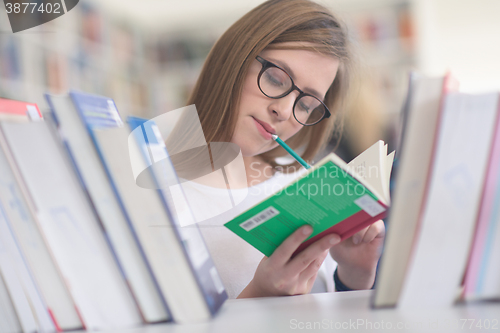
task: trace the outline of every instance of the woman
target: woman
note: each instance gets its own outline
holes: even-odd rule
[[[232,142],[240,147],[245,166],[250,195],[233,209],[199,224],[208,247],[230,297],[251,297],[304,294],[313,291],[333,291],[333,264],[326,268],[326,262],[333,263],[332,258],[337,262],[336,289],[370,289],[374,283],[376,268],[384,235],[384,222],[379,221],[341,243],[338,235],[329,235],[311,245],[292,259],[291,254],[312,231],[310,226],[301,227],[282,243],[271,256],[262,258],[262,254],[223,226],[225,222],[264,198],[266,191],[253,191],[271,185],[285,185],[304,171],[288,172],[300,168],[296,162],[279,167],[285,172],[278,172],[276,158],[286,154],[271,138],[271,133],[276,133],[294,149],[300,151],[303,158],[310,161],[326,144],[334,131],[348,84],[350,61],[346,32],[339,22],[323,7],[308,0],[270,0],[255,8],[230,27],[216,43],[208,56],[188,103],[195,104],[207,142]],[[198,210],[210,209],[217,205],[225,190],[205,187],[205,197],[199,195],[199,188],[186,195],[199,198]]]

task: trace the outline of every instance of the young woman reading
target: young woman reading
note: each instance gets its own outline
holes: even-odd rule
[[[287,153],[270,137],[275,133],[309,163],[324,147],[336,129],[350,78],[351,57],[348,46],[348,38],[344,27],[328,10],[316,3],[305,0],[270,0],[252,10],[231,26],[218,40],[209,54],[188,103],[196,105],[206,142],[232,142],[240,147],[246,171],[247,183],[246,198],[233,209],[198,223],[230,298],[236,298],[302,294],[314,291],[328,291],[354,289],[368,289],[373,286],[385,230],[380,220],[341,243],[338,235],[325,236],[292,258],[293,251],[313,232],[311,226],[303,226],[291,234],[270,257],[265,257],[257,250],[222,225],[269,194],[265,189],[283,186],[302,174],[303,168],[296,162],[286,165],[278,165],[275,159]],[[206,211],[216,208],[226,190],[199,185],[204,188],[204,194],[196,189],[186,195],[198,196],[196,209]]]

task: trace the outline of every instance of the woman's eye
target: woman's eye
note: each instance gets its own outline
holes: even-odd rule
[[[309,113],[310,109],[310,107],[302,102],[303,101],[299,101],[297,105],[298,105],[300,111],[305,111],[303,112]]]
[[[269,72],[266,72],[265,75],[268,82],[273,85],[276,86],[280,87],[285,85],[285,81],[276,76]]]

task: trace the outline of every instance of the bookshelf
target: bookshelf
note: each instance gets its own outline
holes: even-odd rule
[[[395,149],[399,116],[407,92],[409,72],[417,67],[417,46],[415,42],[417,29],[415,22],[414,1],[410,0],[378,0],[374,1],[360,0],[355,1],[341,0],[319,2],[329,8],[335,13],[346,23],[351,39],[356,70],[351,90],[352,94],[344,110],[345,114],[344,132],[336,153],[348,161],[356,156],[378,140],[382,139],[389,144],[389,150]],[[339,142],[334,138],[327,149],[322,155],[333,150]]]
[[[148,59],[147,34],[138,27],[105,14],[96,7],[86,3],[81,3],[73,10],[55,20],[23,32],[12,34],[5,11],[0,9],[0,68],[1,72],[0,89],[0,97],[30,101],[37,104],[43,109],[48,108],[43,96],[45,92],[62,93],[71,88],[101,95],[114,96],[123,117],[132,114],[146,116],[150,106],[148,80],[155,69]]]
[[[370,309],[369,302],[373,291],[369,290],[360,291],[313,294],[285,297],[273,297],[250,299],[235,299],[226,301],[218,314],[211,321],[200,323],[179,325],[171,323],[165,323],[140,327],[122,331],[132,333],[154,333],[158,332],[167,333],[173,332],[178,333],[186,332],[193,333],[215,332],[219,333],[248,332],[292,332],[299,331],[314,332],[345,331],[368,332],[378,331],[433,332],[475,332],[494,331],[500,329],[498,314],[500,310],[500,303],[481,302],[462,304],[450,308],[401,310],[397,309],[386,309],[374,310]],[[406,326],[399,330],[400,325]]]
[[[329,5],[334,12],[339,12],[347,24],[352,37],[355,51],[359,54],[359,64],[362,70],[372,74],[378,91],[384,96],[384,111],[392,115],[398,114],[405,94],[408,71],[414,67],[416,62],[414,44],[415,32],[412,2],[408,0],[398,0],[386,1],[380,0],[378,1],[357,1],[351,2],[337,1],[335,5]]]
[[[29,101],[39,104],[43,109],[47,107],[42,95],[47,91],[58,93],[73,89],[114,97],[122,116],[133,115],[149,118],[184,105],[186,97],[194,84],[210,48],[222,32],[222,25],[231,24],[227,18],[218,23],[201,24],[188,28],[184,26],[179,28],[158,25],[156,29],[149,28],[141,21],[135,22],[122,16],[115,15],[107,8],[91,2],[80,4],[67,14],[46,24],[17,34],[5,33],[0,34],[0,96]],[[385,127],[398,112],[403,99],[408,68],[414,66],[414,57],[411,8],[411,0],[389,0],[364,1],[337,1],[324,3],[342,16],[349,26],[361,57],[361,62],[382,97],[379,108],[383,120],[380,126]],[[0,9],[0,30],[6,32],[10,31],[5,11]],[[241,15],[235,8],[233,21]],[[229,9],[225,15],[230,15]]]
[[[183,106],[188,93],[195,82],[204,60],[218,35],[212,31],[194,31],[178,33],[151,32],[138,25],[112,15],[89,3],[82,3],[73,10],[58,19],[20,33],[12,34],[5,11],[0,9],[0,30],[7,33],[0,34],[0,97],[30,101],[37,104],[43,109],[48,109],[43,96],[44,92],[63,93],[70,89],[74,89],[111,97],[115,100],[122,118],[132,115],[150,118],[167,111]]]

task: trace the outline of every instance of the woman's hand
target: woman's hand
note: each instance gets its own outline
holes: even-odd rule
[[[313,285],[319,269],[330,248],[340,242],[340,237],[335,234],[328,235],[315,242],[302,251],[293,258],[290,257],[299,246],[312,232],[312,227],[308,225],[298,229],[285,240],[273,253],[270,257],[264,257],[259,264],[253,279],[241,293],[238,298],[273,296],[305,294],[310,292]]]
[[[385,235],[384,221],[380,220],[358,232],[351,237],[343,241],[329,250],[332,257],[338,264],[338,275],[343,284],[352,289],[369,289],[373,286],[375,278],[377,264],[380,257]]]

